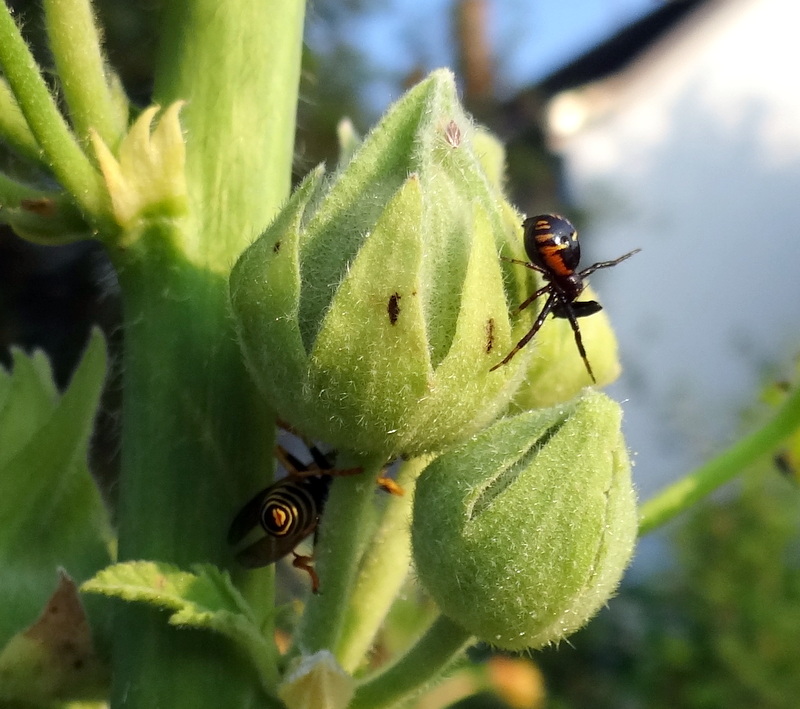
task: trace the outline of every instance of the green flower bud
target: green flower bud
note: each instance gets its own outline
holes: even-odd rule
[[[416,489],[412,530],[414,557],[419,578],[444,613],[479,638],[507,650],[536,648],[560,639],[584,625],[612,595],[631,556],[637,529],[637,515],[628,457],[620,429],[620,407],[601,393],[590,390],[572,403],[547,410],[534,411],[501,420],[468,442],[438,457],[421,476]]]
[[[288,709],[345,709],[349,705],[355,690],[355,683],[352,677],[343,671],[329,651],[324,650],[309,656],[303,656],[298,659],[279,687],[278,694]]]
[[[144,110],[121,141],[115,155],[95,131],[91,132],[92,143],[109,192],[114,216],[118,224],[128,230],[133,230],[142,219],[158,216],[169,218],[184,216],[188,208],[187,188],[185,174],[185,147],[178,116],[184,102],[178,101],[167,107],[153,129],[153,122],[160,107],[152,106]]]
[[[617,379],[621,371],[616,338],[605,310],[579,320],[583,343],[596,378],[596,384],[592,382],[577,348],[571,326],[567,319],[549,317],[531,344],[535,351],[529,360],[524,382],[519,388],[513,399],[512,411],[523,411],[550,406],[571,400],[585,387],[595,385],[600,387],[608,385]],[[588,286],[582,295],[580,300],[597,300],[596,294]]]
[[[519,381],[525,357],[493,373],[489,370],[530,325],[530,317],[516,318],[512,331],[507,308],[529,293],[529,275],[522,269],[499,260],[498,253],[522,258],[518,217],[486,177],[471,139],[474,128],[459,104],[451,73],[438,70],[403,97],[361,144],[347,140],[354,153],[327,181],[320,168],[308,176],[270,227],[238,260],[230,279],[232,307],[245,357],[254,377],[280,415],[300,431],[340,447],[367,454],[414,455],[465,439],[491,421],[506,407]]]
[[[472,137],[476,154],[490,183],[500,192],[504,191],[505,181],[506,159],[505,146],[491,132],[484,128],[478,127]]]

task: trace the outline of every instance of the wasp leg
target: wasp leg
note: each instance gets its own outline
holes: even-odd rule
[[[287,472],[289,476],[298,477],[302,477],[306,475],[316,475],[321,473],[316,466],[307,466],[290,453],[282,446],[276,445],[274,451],[274,455]]]
[[[293,551],[294,559],[292,563],[294,567],[303,570],[310,575],[312,586],[312,592],[317,595],[319,592],[320,583],[319,578],[312,564],[314,559],[311,556],[303,555]]]
[[[404,489],[391,478],[383,476],[379,476],[376,480],[379,487],[387,493],[398,496],[403,496],[405,493]]]

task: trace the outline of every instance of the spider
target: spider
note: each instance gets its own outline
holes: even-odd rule
[[[577,301],[585,287],[584,279],[597,270],[614,266],[640,251],[636,249],[614,260],[596,263],[578,272],[580,257],[580,247],[576,229],[567,219],[551,213],[527,218],[523,223],[525,250],[530,260],[504,259],[541,273],[546,283],[531,295],[515,309],[515,315],[528,307],[535,300],[547,293],[547,299],[532,327],[503,360],[489,370],[493,371],[506,364],[535,336],[550,313],[555,317],[569,320],[577,348],[593,383],[597,383],[581,339],[578,318],[590,316],[603,308],[597,301]]]

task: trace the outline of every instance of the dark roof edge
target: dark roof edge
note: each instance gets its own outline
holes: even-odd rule
[[[622,69],[649,47],[652,43],[671,30],[695,10],[704,4],[709,0],[672,0],[664,3],[662,7],[624,28],[602,43],[538,82],[535,89],[542,95],[550,96],[565,90],[599,80]]]

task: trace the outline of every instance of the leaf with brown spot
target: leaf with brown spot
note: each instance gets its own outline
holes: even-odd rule
[[[59,570],[59,583],[37,620],[25,630],[13,637],[0,654],[0,701],[31,701],[37,704],[83,699],[102,699],[107,693],[110,676],[109,668],[97,657],[94,649],[91,632],[78,592],[77,586],[65,571]]]

